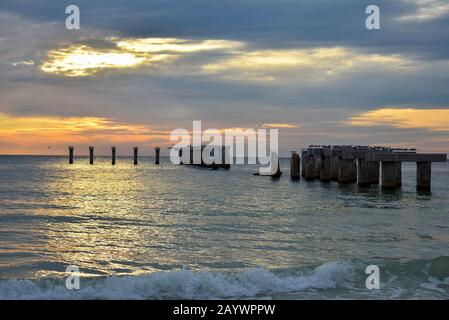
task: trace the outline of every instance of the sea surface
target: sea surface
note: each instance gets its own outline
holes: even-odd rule
[[[152,157],[141,158],[138,166],[133,166],[131,158],[119,157],[114,167],[108,158],[97,157],[92,167],[86,158],[76,158],[74,165],[68,165],[66,157],[0,156],[0,299],[217,299],[329,299],[449,299],[449,163],[433,163],[432,193],[415,192],[415,163],[403,164],[403,186],[401,190],[385,192],[378,186],[360,190],[356,185],[340,186],[336,183],[292,181],[289,176],[289,159],[280,160],[284,175],[278,180],[252,175],[259,167],[252,165],[233,165],[230,170],[214,170],[172,165],[166,157],[157,167]],[[68,290],[65,286],[66,268],[70,265],[78,266],[81,274],[80,290]],[[366,289],[365,281],[368,276],[365,272],[368,265],[378,265],[380,272],[380,289]]]

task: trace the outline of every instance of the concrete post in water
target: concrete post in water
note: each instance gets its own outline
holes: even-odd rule
[[[89,151],[90,155],[89,156],[90,160],[90,164],[93,165],[94,159],[94,148],[93,146],[89,146]]]
[[[134,165],[137,165],[138,163],[138,147],[135,147],[133,148],[134,152]]]
[[[112,155],[112,165],[115,165],[116,161],[116,147],[112,146],[114,147],[111,147]]]
[[[431,162],[424,161],[426,162],[417,162],[417,184],[416,189],[419,191],[430,191],[431,189]]]
[[[368,162],[363,159],[356,159],[358,160],[358,164],[357,177],[358,186],[363,187],[369,187],[371,184],[371,162]]]
[[[338,181],[339,160],[338,156],[334,155],[332,155],[331,160],[331,175],[330,177],[332,181]]]
[[[69,164],[73,164],[74,158],[74,148],[73,146],[69,146]]]
[[[383,161],[382,164],[382,189],[387,190],[391,190],[396,188],[396,167],[395,162],[389,161]]]
[[[155,164],[158,165],[159,165],[160,161],[160,147],[156,147],[155,150]]]
[[[291,157],[291,169],[290,167],[291,178],[294,180],[299,180],[300,178],[300,158],[298,153],[294,152]]]
[[[327,152],[323,150],[323,153],[321,154],[320,169],[320,180],[324,182],[327,182],[331,180],[331,157]]]
[[[321,150],[319,149],[315,149],[312,151],[314,151],[315,169],[315,178],[319,179],[320,178],[321,162]]]
[[[338,179],[339,184],[349,184],[351,181],[351,173],[353,169],[353,160],[351,159],[344,159],[340,158],[339,160],[339,164]]]
[[[352,159],[354,160],[351,160],[351,169],[350,173],[351,175],[350,182],[352,182],[356,183],[357,181],[357,164],[356,159]]]
[[[307,152],[307,153],[305,156],[305,179],[308,181],[313,181],[315,178],[315,157],[311,152]]]
[[[395,172],[396,182],[396,186],[400,188],[402,185],[402,163],[400,162],[395,162]]]
[[[304,177],[305,177],[305,166],[306,168],[305,161],[305,157],[307,153],[307,151],[306,150],[302,150],[301,153],[301,176]]]
[[[374,162],[370,162],[370,167],[371,165],[370,172],[370,180],[371,184],[379,184],[380,166],[380,162],[376,161]]]

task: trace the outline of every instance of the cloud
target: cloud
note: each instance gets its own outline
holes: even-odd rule
[[[409,22],[420,21],[418,22],[433,20],[444,16],[449,13],[449,3],[445,0],[401,0],[408,5],[416,5],[416,10],[411,14],[404,15],[397,18],[396,20],[403,22]]]
[[[113,48],[94,48],[91,46],[83,44],[73,45],[66,48],[53,49],[48,52],[48,56],[40,68],[44,72],[71,77],[76,76],[86,76],[93,75],[103,70],[120,69],[132,69],[141,66],[157,65],[163,63],[175,60],[183,56],[203,51],[226,50],[230,50],[243,45],[238,42],[222,40],[204,40],[198,41],[187,39],[164,38],[126,39],[114,38],[106,39]]]
[[[409,108],[405,109],[397,108],[383,108],[381,109],[365,112],[350,118],[347,123],[354,126],[366,126],[370,127],[375,126],[390,126],[395,128],[408,129],[414,128],[421,129],[426,129],[432,131],[449,131],[449,109],[415,109]]]
[[[241,52],[221,61],[203,66],[203,71],[208,74],[220,74],[229,79],[233,79],[255,81],[272,81],[286,76],[289,77],[306,78],[306,81],[315,81],[327,79],[341,74],[347,71],[368,68],[373,66],[377,68],[384,67],[391,69],[405,66],[407,61],[404,57],[397,55],[363,54],[357,51],[357,49],[340,47],[330,47],[326,48],[293,49],[285,50],[261,50],[245,52]]]

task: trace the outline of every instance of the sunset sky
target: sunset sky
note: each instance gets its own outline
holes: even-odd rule
[[[155,146],[168,147],[170,132],[177,128],[192,129],[192,120],[201,120],[204,128],[255,128],[263,123],[267,127],[279,126],[281,155],[311,144],[362,144],[416,147],[421,151],[449,152],[449,3],[445,0],[382,0],[378,1],[330,0],[245,0],[233,1],[191,0],[66,1],[2,0],[0,4],[0,154],[67,154],[67,145],[74,145],[78,153],[87,154],[87,145],[95,145],[98,153],[109,154],[111,145],[117,146],[118,154],[130,154],[134,145],[140,146],[143,154],[152,154]],[[381,12],[381,30],[366,30],[365,25],[365,8],[370,4],[379,5]],[[65,27],[65,7],[71,4],[77,4],[81,11],[81,29],[69,31]]]

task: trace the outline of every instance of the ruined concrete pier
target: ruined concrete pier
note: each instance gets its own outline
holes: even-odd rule
[[[159,165],[160,161],[160,147],[156,147],[155,150],[155,164],[158,165]]]
[[[320,157],[321,158],[320,165],[320,180],[324,182],[329,182],[331,179],[331,158],[329,150],[323,150]]]
[[[89,154],[90,164],[93,165],[94,161],[94,148],[93,146],[89,146]]]
[[[69,164],[73,164],[74,160],[74,147],[72,146],[70,146],[68,147],[69,151]]]
[[[305,157],[307,153],[307,151],[306,150],[302,150],[301,153],[301,176],[304,177],[305,177],[305,166],[306,168],[305,161]]]
[[[382,189],[387,190],[392,190],[396,188],[396,162],[388,161],[383,161],[382,164]]]
[[[333,153],[331,157],[331,172],[330,179],[333,181],[338,181],[339,162],[339,160],[338,156]]]
[[[112,160],[112,165],[115,165],[116,163],[116,147],[112,146],[114,147],[111,147],[112,154],[112,158],[111,162]]]
[[[380,180],[379,178],[380,174],[380,162],[378,161],[374,162],[369,162],[370,166],[370,180],[371,184],[379,184]]]
[[[338,184],[348,184],[351,182],[352,176],[353,164],[353,160],[349,159],[339,159]]]
[[[133,149],[134,153],[134,165],[137,165],[138,163],[138,147],[134,147]]]
[[[417,163],[417,172],[416,179],[417,183],[416,187],[417,191],[430,191],[431,189],[431,162],[427,161],[420,161],[418,162]]]
[[[357,170],[357,180],[358,186],[363,187],[369,187],[371,184],[371,164],[363,159],[358,159]]]
[[[400,188],[401,186],[402,188],[402,163],[400,162],[395,162],[395,171],[396,187]]]
[[[290,163],[290,170],[291,178],[294,180],[299,180],[300,178],[300,159],[299,154],[298,154],[295,152],[293,152],[291,156]]]
[[[305,179],[308,181],[313,181],[315,178],[315,157],[312,153],[308,152],[305,156]]]

